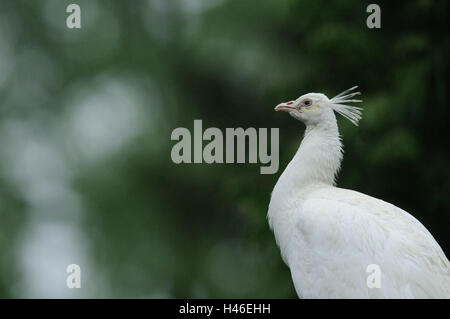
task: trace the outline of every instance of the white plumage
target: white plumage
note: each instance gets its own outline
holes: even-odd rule
[[[268,213],[268,219],[285,263],[289,266],[296,291],[300,298],[450,298],[450,264],[443,251],[433,237],[421,223],[405,211],[391,204],[355,191],[334,187],[335,180],[342,158],[342,147],[334,111],[338,112],[356,124],[361,117],[361,109],[345,104],[360,101],[350,99],[360,92],[346,94],[355,87],[330,100],[324,94],[311,93],[301,96],[297,100],[279,104],[275,109],[279,111],[287,111],[292,116],[306,124],[305,135],[297,152],[280,177],[273,190]],[[374,264],[380,267],[380,288],[369,288],[367,267]]]

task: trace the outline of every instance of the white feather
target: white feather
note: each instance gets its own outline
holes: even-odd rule
[[[354,99],[350,99],[353,97],[362,93],[356,92],[348,94],[345,94],[357,88],[357,86],[355,86],[343,92],[342,92],[330,100],[332,104],[331,105],[332,109],[351,121],[351,122],[357,126],[362,114],[362,108],[357,107],[348,105],[344,103],[362,102],[362,100]]]

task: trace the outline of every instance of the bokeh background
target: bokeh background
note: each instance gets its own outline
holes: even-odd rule
[[[339,123],[345,146],[345,155],[338,185],[384,199],[412,213],[431,231],[448,256],[450,251],[450,160],[448,136],[449,108],[448,82],[449,74],[448,0],[376,1],[382,8],[382,29],[367,29],[367,1],[227,0],[69,1],[53,0],[1,0],[0,5],[0,298],[84,297],[89,298],[124,297],[296,298],[287,267],[283,263],[266,219],[271,190],[300,143],[304,126],[288,116],[273,112],[274,105],[308,92],[321,92],[332,96],[358,83],[363,94],[364,115],[359,128],[339,117]],[[273,175],[259,175],[259,164],[173,164],[170,158],[172,130],[177,127],[193,128],[193,119],[203,119],[203,127],[280,127],[280,171]],[[82,289],[66,288],[66,266],[74,262],[82,266]],[[82,29],[66,28],[66,6],[73,2],[81,6]]]

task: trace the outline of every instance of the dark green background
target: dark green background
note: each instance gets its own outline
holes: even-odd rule
[[[449,115],[448,76],[448,0],[376,1],[381,7],[382,29],[367,29],[367,1],[221,0],[84,1],[21,1],[5,0],[0,2],[0,297],[239,297],[296,298],[287,267],[283,263],[265,218],[271,190],[300,143],[304,127],[300,122],[272,110],[276,104],[309,92],[323,92],[330,97],[356,84],[362,92],[364,112],[359,128],[339,116],[339,123],[346,151],[338,184],[386,200],[410,212],[430,230],[447,254],[450,249],[450,182],[448,130]],[[203,119],[203,127],[280,127],[280,171],[273,175],[259,175],[259,164],[174,165],[170,158],[172,130],[177,127],[193,128],[193,119]],[[82,288],[69,290],[65,285],[65,267],[72,262],[82,266]],[[72,31],[66,27],[66,6],[72,2],[81,5],[82,29]]]

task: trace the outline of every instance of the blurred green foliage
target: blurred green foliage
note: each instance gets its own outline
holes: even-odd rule
[[[450,45],[448,35],[448,0],[377,1],[382,11],[382,29],[366,28],[368,1],[224,0],[48,1],[5,0],[0,6],[0,297],[228,297],[296,298],[287,267],[283,263],[266,219],[271,190],[301,141],[303,124],[273,111],[274,105],[308,92],[322,92],[331,96],[358,83],[363,94],[364,117],[358,128],[339,118],[346,152],[338,184],[386,200],[410,212],[431,231],[448,256],[450,245],[450,178],[448,142],[448,60]],[[179,126],[192,129],[194,119],[203,119],[203,127],[280,127],[280,171],[274,175],[259,175],[259,164],[174,165],[170,158],[170,131]],[[75,292],[65,288],[65,265],[76,262],[82,266],[82,288]],[[77,2],[82,10],[82,29],[72,31],[65,26],[67,4]]]

